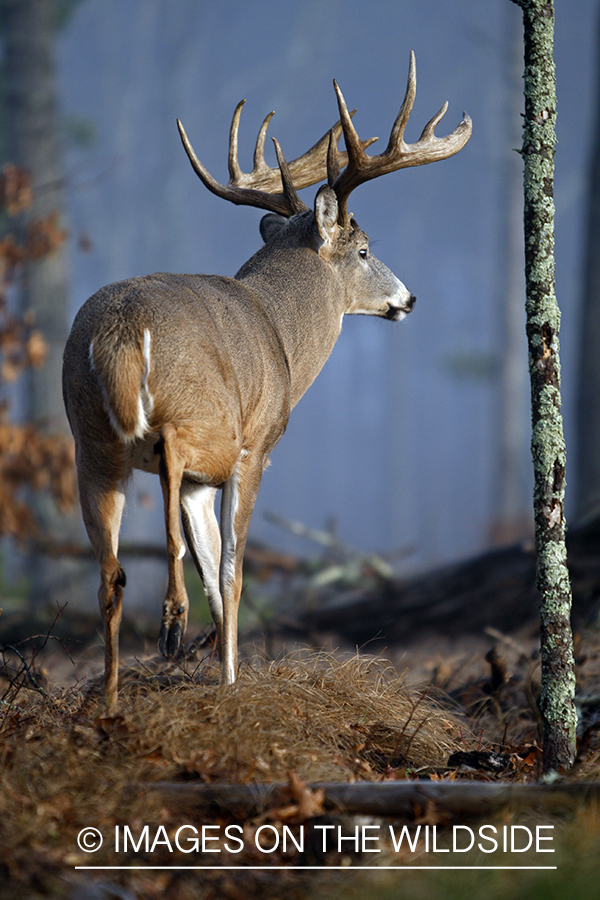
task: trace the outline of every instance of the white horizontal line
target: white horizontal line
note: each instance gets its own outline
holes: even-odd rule
[[[372,871],[402,869],[407,870],[512,870],[556,870],[558,866],[488,866],[484,865],[474,866],[461,865],[453,866],[438,865],[428,866],[411,865],[383,866],[356,866],[352,865],[328,866],[278,866],[274,865],[256,866],[174,866],[74,866],[78,870],[219,870],[238,870],[242,871],[261,870],[285,870],[289,871],[304,870],[368,870]]]

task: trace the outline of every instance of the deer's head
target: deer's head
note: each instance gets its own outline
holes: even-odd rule
[[[238,160],[238,130],[243,101],[236,107],[231,126],[228,158],[230,179],[226,185],[219,184],[198,159],[179,119],[178,126],[183,145],[194,169],[205,185],[215,194],[236,204],[250,205],[269,211],[261,222],[261,234],[268,247],[309,247],[323,259],[335,265],[345,297],[344,312],[374,314],[398,321],[413,308],[415,298],[387,267],[371,254],[367,235],[361,230],[347,208],[348,197],[358,185],[390,172],[447,158],[458,152],[470,138],[473,125],[467,113],[452,133],[442,138],[435,136],[435,128],[446,113],[447,103],[428,122],[416,144],[404,142],[404,133],[416,94],[416,66],[414,54],[411,50],[407,87],[404,99],[391,131],[387,149],[377,156],[368,156],[365,151],[377,138],[361,140],[351,120],[356,110],[349,112],[341,91],[334,80],[340,119],[311,149],[287,164],[278,142],[273,138],[278,165],[272,168],[265,162],[264,149],[267,129],[274,112],[270,113],[262,123],[255,146],[253,171],[249,173],[242,172]],[[299,197],[296,191],[326,179],[327,183],[318,190],[312,211]],[[343,133],[346,151],[339,151],[338,144]]]

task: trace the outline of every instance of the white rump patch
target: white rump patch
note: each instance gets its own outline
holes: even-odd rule
[[[145,329],[143,348],[144,366],[138,399],[138,419],[134,436],[134,439],[141,438],[150,430],[149,419],[154,407],[154,401],[149,389],[148,380],[151,369],[151,335],[149,329]]]

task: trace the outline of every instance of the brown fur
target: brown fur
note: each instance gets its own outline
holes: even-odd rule
[[[183,578],[180,507],[183,503],[185,535],[199,572],[204,578],[217,628],[225,682],[234,681],[237,655],[237,613],[241,591],[243,554],[251,515],[267,458],[284,431],[291,410],[318,374],[335,344],[344,314],[356,311],[395,318],[411,310],[414,299],[392,273],[368,253],[368,239],[353,221],[344,230],[336,222],[335,193],[320,190],[313,210],[289,218],[271,217],[263,230],[267,243],[232,279],[210,276],[155,275],[111,285],[89,299],[77,315],[65,350],[63,380],[66,408],[75,438],[83,519],[101,567],[99,599],[106,635],[105,692],[110,708],[117,701],[118,635],[124,579],[117,554],[124,485],[135,466],[160,475],[164,498],[169,577],[158,646],[166,656],[177,654],[185,629],[188,604]],[[219,527],[211,505],[216,487],[224,489]],[[142,427],[141,398],[147,420],[143,433],[135,437]],[[144,356],[144,333],[149,335]]]
[[[133,439],[138,422],[138,400],[144,367],[143,351],[140,345],[140,338],[130,343],[116,343],[111,339],[112,335],[105,332],[98,335],[94,341],[92,354],[93,366],[96,376],[114,416],[124,433]]]

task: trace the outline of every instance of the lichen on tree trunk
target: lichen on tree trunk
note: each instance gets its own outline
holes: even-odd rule
[[[541,598],[541,660],[542,670],[540,708],[544,723],[544,770],[567,769],[574,763],[576,714],[574,703],[575,682],[572,637],[570,621],[571,589],[566,560],[564,501],[565,491],[565,449],[561,408],[559,341],[560,313],[556,299],[554,269],[554,204],[553,197],[556,103],[556,86],[553,53],[554,14],[553,4],[547,0],[514,0],[523,10],[525,54],[525,113],[522,154],[524,161],[524,207],[527,334],[528,338],[532,412],[532,452],[534,468],[534,504],[537,564],[537,583]]]

